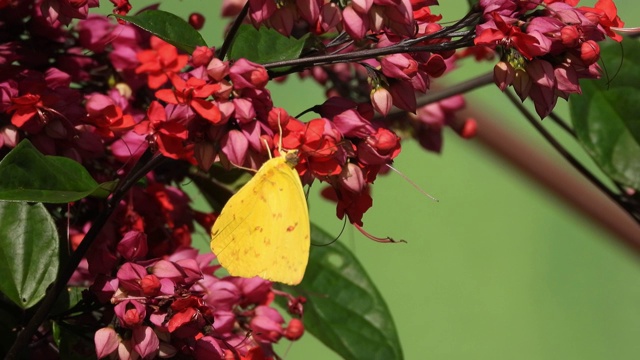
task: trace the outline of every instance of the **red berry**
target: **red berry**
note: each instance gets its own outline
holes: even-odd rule
[[[298,340],[304,333],[304,326],[301,320],[297,318],[292,318],[294,319],[291,319],[284,333],[285,338],[292,341]]]
[[[189,15],[188,23],[194,28],[194,29],[199,30],[203,27],[205,20],[204,16],[202,14],[198,13],[193,13]]]

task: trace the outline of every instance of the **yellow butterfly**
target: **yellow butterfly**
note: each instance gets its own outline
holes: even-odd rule
[[[300,178],[295,168],[298,160],[297,151],[282,151],[282,156],[273,158],[264,163],[250,181],[245,184],[227,203],[216,220],[211,231],[211,249],[223,267],[233,276],[248,277],[258,276],[265,279],[292,285],[299,284],[303,277],[309,257],[310,239],[310,225],[307,205]]]

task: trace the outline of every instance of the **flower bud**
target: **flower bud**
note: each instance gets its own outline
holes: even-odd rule
[[[200,168],[205,171],[208,172],[211,167],[215,161],[217,154],[215,147],[212,143],[208,142],[199,142],[194,145],[194,156]]]
[[[217,81],[221,81],[226,76],[229,74],[229,63],[213,57],[207,66],[207,74],[213,79]]]
[[[304,333],[304,326],[303,322],[299,319],[298,318],[294,318],[292,319],[291,319],[286,329],[285,330],[284,335],[288,340],[293,341],[298,340]]]
[[[597,62],[600,57],[600,50],[599,46],[594,40],[589,40],[583,43],[582,43],[580,51],[580,56],[587,66]]]
[[[570,26],[565,26],[561,29],[560,34],[561,40],[563,45],[570,48],[577,46],[580,39],[580,34],[576,25],[572,25]]]
[[[145,233],[137,231],[128,231],[120,241],[117,246],[117,250],[126,260],[131,261],[142,258],[146,255],[148,250],[147,241],[147,237]]]
[[[229,77],[230,75],[234,88],[238,89],[249,88],[263,89],[269,80],[269,78],[266,69],[261,65],[249,61],[245,59],[241,58],[234,63],[230,70]]]
[[[195,67],[204,66],[210,62],[214,55],[213,51],[209,48],[205,46],[197,46],[192,54],[192,60],[191,58],[192,63]]]
[[[392,106],[393,101],[390,93],[385,87],[379,86],[371,92],[370,96],[372,105],[376,111],[384,116],[388,114]]]
[[[140,281],[140,285],[142,289],[143,294],[146,296],[152,297],[157,295],[161,287],[161,283],[158,277],[152,274],[150,274],[143,277]]]
[[[500,61],[494,66],[494,70],[493,77],[495,83],[502,92],[513,82],[514,78],[514,71],[513,67],[506,62]]]

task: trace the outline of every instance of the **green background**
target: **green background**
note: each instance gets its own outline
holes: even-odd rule
[[[383,294],[394,317],[406,359],[634,359],[640,357],[640,269],[636,258],[614,242],[613,237],[577,214],[552,194],[486,151],[474,141],[462,140],[447,129],[443,154],[423,152],[414,141],[406,141],[394,166],[441,202],[435,203],[424,196],[394,172],[379,178],[374,185],[374,206],[364,217],[365,229],[375,235],[406,239],[408,244],[379,244],[367,239],[349,225],[339,239],[353,250]],[[499,114],[505,128],[522,134],[538,148],[552,155],[553,151],[522,119],[494,86],[487,86],[469,94],[469,98],[485,104],[482,110],[485,114]],[[295,114],[322,101],[322,91],[311,82],[300,82],[292,75],[287,83],[270,85],[275,104]],[[220,1],[166,1],[160,8],[185,17],[194,10],[206,16],[207,22],[202,34],[209,44],[220,46],[225,22],[218,19]],[[310,335],[292,344],[284,340],[278,347],[280,354],[288,359],[335,359],[339,358]],[[320,183],[312,188],[309,200],[312,221],[338,236],[343,223],[335,218],[335,206],[319,198]],[[443,0],[432,12],[444,14],[444,21],[454,21],[464,15],[466,0]],[[617,0],[618,9],[628,26],[637,26],[638,11],[631,0]],[[491,70],[493,64],[485,63],[478,66],[465,64],[456,75],[456,82]],[[207,235],[202,233],[194,245],[208,248]],[[560,100],[559,112],[566,115],[564,103]],[[149,2],[132,2],[139,9]],[[582,1],[587,6],[595,1]]]

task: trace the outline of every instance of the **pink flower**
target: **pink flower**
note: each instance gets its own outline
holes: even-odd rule
[[[333,123],[340,132],[346,137],[351,137],[364,138],[375,132],[370,122],[359,114],[356,110],[347,110],[333,118]]]
[[[148,250],[147,245],[147,239],[146,234],[138,231],[128,231],[124,236],[118,244],[117,249],[120,254],[128,261],[133,261],[137,259],[142,259],[146,255]]]
[[[79,21],[76,27],[79,35],[79,42],[83,47],[95,52],[99,53],[103,52],[106,46],[112,38],[113,31],[116,26],[105,17],[103,16],[91,14],[85,20]]]
[[[358,166],[352,163],[348,163],[343,169],[342,173],[339,175],[338,180],[342,188],[350,191],[356,193],[362,192],[366,184],[365,180],[363,176],[362,169]]]
[[[249,147],[249,143],[247,139],[243,133],[237,130],[233,129],[224,135],[220,142],[222,155],[223,153],[230,163],[236,166],[242,166],[245,161]]]
[[[96,353],[97,358],[100,359],[109,356],[111,353],[115,352],[119,345],[119,338],[115,330],[111,327],[105,327],[98,330],[94,335],[94,341]]]
[[[138,264],[130,262],[127,262],[118,269],[117,276],[120,282],[119,286],[126,291],[132,292],[136,293],[141,291],[140,285],[140,281],[143,277],[147,275],[146,269],[142,266]]]
[[[151,327],[147,326],[139,326],[141,327],[134,328],[132,332],[132,341],[134,346],[134,350],[143,358],[150,358],[154,357],[153,353],[154,354],[158,352],[160,343],[158,338]]]
[[[253,304],[266,304],[272,291],[272,283],[259,277],[245,278],[234,277],[227,279],[237,286],[241,294],[241,306],[247,306]]]
[[[233,83],[235,89],[252,88],[263,89],[267,83],[269,79],[268,75],[264,67],[260,65],[241,58],[232,65],[230,69],[229,75]]]
[[[369,27],[369,20],[368,16],[355,11],[352,6],[349,5],[342,10],[343,23],[345,27],[345,31],[352,37],[357,40],[364,38]]]
[[[211,360],[224,359],[224,353],[220,345],[216,339],[210,336],[204,336],[196,341],[195,352],[195,359],[200,360]]]
[[[104,275],[100,275],[96,277],[94,283],[90,287],[91,292],[95,295],[100,303],[105,303],[109,302],[112,297],[118,289],[119,285],[119,279],[115,278],[108,277]]]
[[[378,165],[390,162],[394,158],[400,153],[400,139],[396,134],[384,128],[378,128],[374,135],[367,137],[366,141],[358,145],[358,156],[361,162],[368,165]]]
[[[115,315],[117,316],[121,326],[129,328],[133,328],[137,327],[142,324],[143,321],[146,316],[146,310],[144,305],[135,300],[124,300],[116,305],[114,308]]]
[[[96,126],[99,133],[105,137],[114,137],[117,132],[122,132],[133,128],[135,124],[133,117],[129,114],[124,114],[122,107],[117,104],[115,100],[108,96],[99,93],[95,93],[88,97],[85,107],[88,115],[87,121]]]
[[[225,279],[221,280],[217,280],[207,287],[208,294],[204,298],[208,304],[217,309],[222,309],[231,310],[233,306],[239,302],[241,298],[241,290],[232,282]]]
[[[418,63],[408,55],[404,54],[393,54],[391,55],[383,56],[380,61],[382,71],[385,76],[404,80],[408,80],[416,74],[418,69]]]
[[[261,342],[274,343],[278,341],[283,334],[282,324],[284,323],[284,320],[280,314],[273,308],[266,306],[258,306],[255,310],[256,316],[250,321],[250,327],[254,335],[255,339]]]

